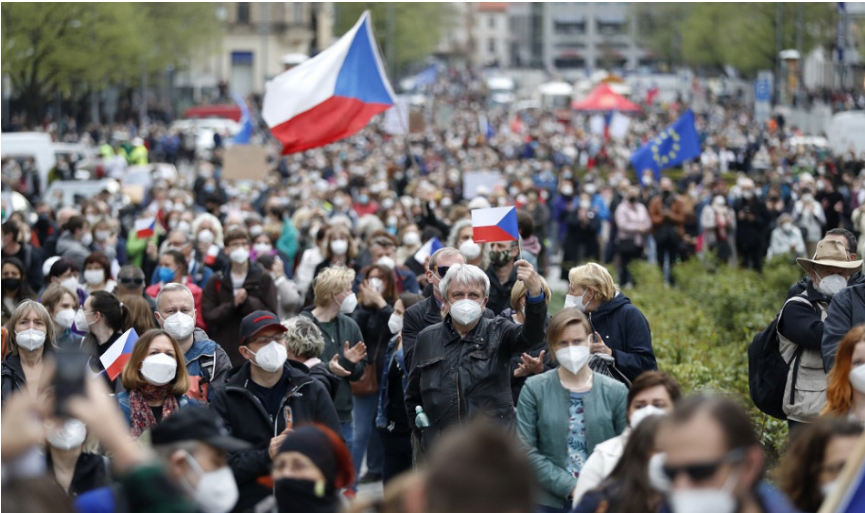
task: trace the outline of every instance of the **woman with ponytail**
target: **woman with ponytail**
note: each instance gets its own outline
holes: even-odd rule
[[[83,347],[88,348],[91,354],[90,367],[94,372],[99,373],[105,370],[99,358],[105,353],[118,338],[131,327],[131,318],[128,307],[121,302],[114,294],[103,291],[95,291],[85,301],[82,308],[77,312],[74,323],[74,329],[79,332],[87,334]],[[103,374],[110,387],[117,388],[118,382],[109,378],[107,374]]]

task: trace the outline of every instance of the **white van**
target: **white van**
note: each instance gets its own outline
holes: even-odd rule
[[[3,159],[10,158],[20,158],[33,157],[39,174],[42,192],[48,188],[48,175],[51,169],[56,166],[56,159],[50,135],[46,133],[36,132],[8,132],[0,134],[0,153]]]

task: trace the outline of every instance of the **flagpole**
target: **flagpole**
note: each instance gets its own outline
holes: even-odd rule
[[[415,156],[411,150],[411,144],[409,141],[409,128],[403,118],[402,110],[400,104],[399,98],[397,98],[394,106],[397,110],[400,125],[404,131],[404,135],[410,159],[410,167],[414,168],[415,172],[419,174],[420,170],[419,164]],[[377,37],[372,38],[376,45],[379,55],[385,55],[378,41]],[[374,36],[375,36],[375,32],[374,27],[371,22],[370,26]],[[387,73],[388,63],[382,62],[382,63]],[[388,41],[389,49],[392,45],[393,41]],[[389,27],[393,20],[392,18],[388,20],[389,22]],[[392,14],[389,10],[389,15]],[[390,55],[391,59],[394,56]]]

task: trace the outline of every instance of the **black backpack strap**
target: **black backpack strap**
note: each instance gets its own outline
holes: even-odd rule
[[[215,353],[212,355],[207,354],[199,356],[199,364],[202,370],[203,376],[205,382],[212,382],[212,378],[214,374],[215,364]]]

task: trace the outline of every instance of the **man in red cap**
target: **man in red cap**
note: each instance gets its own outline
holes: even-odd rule
[[[223,419],[232,436],[248,442],[252,445],[251,449],[230,453],[228,460],[236,479],[240,495],[235,511],[244,511],[271,493],[268,487],[259,482],[259,478],[269,475],[272,461],[289,430],[294,426],[310,423],[321,423],[340,434],[341,428],[335,407],[323,385],[286,363],[287,350],[282,336],[286,329],[272,312],[260,310],[243,317],[240,328],[240,353],[246,361],[211,398],[211,406]]]

